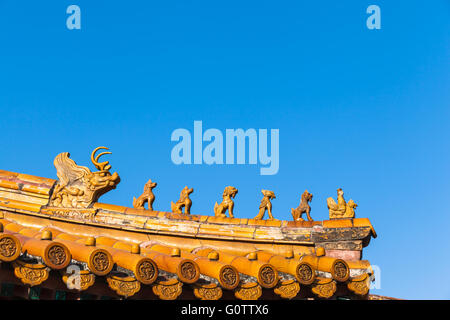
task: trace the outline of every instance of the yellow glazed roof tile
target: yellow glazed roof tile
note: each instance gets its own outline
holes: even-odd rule
[[[334,220],[324,220],[322,223],[323,227],[326,228],[349,228],[353,227],[352,220],[353,219],[336,219]]]
[[[354,227],[370,227],[373,237],[376,238],[377,236],[377,235],[369,219],[367,218],[356,218],[352,220],[353,226]]]
[[[0,198],[0,207],[3,207],[8,208],[21,210],[35,212],[39,212],[41,208],[41,204],[35,204],[27,202],[25,202],[17,200],[10,199]]]
[[[128,208],[126,207],[116,205],[101,203],[94,203],[93,207],[96,209],[100,209],[114,212],[121,213],[125,213],[125,210]]]

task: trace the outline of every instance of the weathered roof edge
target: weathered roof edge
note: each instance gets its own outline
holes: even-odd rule
[[[8,210],[14,213],[32,215],[44,218],[60,220],[81,224],[91,224],[108,228],[126,229],[137,232],[151,233],[200,238],[212,238],[245,241],[291,243],[297,244],[302,243],[312,245],[316,242],[327,241],[364,240],[371,236],[375,238],[377,235],[368,218],[346,218],[318,221],[297,221],[245,219],[216,216],[193,215],[133,208],[95,202],[89,208],[65,208],[48,206],[54,188],[57,181],[51,179],[0,170],[0,209]],[[365,246],[369,241],[364,241]]]

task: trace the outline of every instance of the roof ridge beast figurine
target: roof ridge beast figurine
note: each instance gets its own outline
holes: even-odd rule
[[[329,211],[329,219],[346,218],[355,218],[355,209],[358,205],[352,200],[350,200],[346,203],[343,190],[339,187],[337,190],[338,197],[337,200],[338,200],[337,205],[335,201],[331,196],[327,200],[327,204]]]

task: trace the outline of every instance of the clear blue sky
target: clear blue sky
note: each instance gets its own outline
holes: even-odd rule
[[[104,145],[111,148],[110,164],[123,178],[118,188],[103,197],[100,201],[129,206],[150,177],[157,182],[155,210],[170,210],[170,201],[176,201],[185,184],[194,188],[192,213],[211,215],[215,201],[220,201],[223,188],[229,184],[240,189],[235,201],[235,216],[252,217],[257,214],[262,188],[272,190],[278,195],[273,204],[275,217],[291,220],[290,208],[298,206],[300,195],[306,188],[313,193],[312,215],[315,220],[328,219],[326,197],[336,197],[336,188],[343,187],[347,201],[351,198],[358,202],[357,217],[369,217],[379,236],[364,250],[364,257],[381,268],[381,289],[372,293],[404,298],[450,299],[450,201],[449,143],[450,109],[450,4],[449,0],[417,1],[150,1],[37,1],[22,2],[0,0],[0,169],[56,178],[53,160],[58,153],[68,151],[78,164],[91,166],[89,156],[94,147]],[[280,170],[275,176],[261,176],[257,165],[176,165],[170,160],[172,131],[178,128],[193,130],[193,120],[202,120],[204,129],[261,128],[280,130]],[[381,7],[381,30],[367,30],[365,9],[373,3]],[[72,3],[81,7],[81,30],[67,30],[66,9]]]

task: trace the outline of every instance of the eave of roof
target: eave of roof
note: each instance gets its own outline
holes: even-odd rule
[[[283,298],[295,298],[302,285],[320,298],[330,298],[336,293],[337,287],[342,286],[360,296],[365,296],[368,291],[368,275],[373,273],[369,263],[353,256],[345,260],[317,253],[319,247],[327,254],[330,245],[338,244],[337,251],[350,252],[359,252],[371,237],[377,236],[368,218],[296,222],[290,221],[225,218],[210,216],[176,214],[169,212],[143,210],[96,202],[89,208],[64,208],[47,206],[57,180],[4,171],[0,171],[0,221],[4,228],[3,237],[16,245],[21,253],[12,260],[3,255],[3,261],[12,265],[16,276],[29,285],[40,284],[46,280],[50,270],[65,269],[67,261],[71,259],[87,268],[83,271],[86,282],[92,285],[93,277],[106,277],[109,287],[121,296],[133,296],[146,286],[151,286],[154,293],[162,299],[175,299],[181,294],[183,285],[191,285],[197,298],[206,298],[200,292],[219,299],[222,295],[222,289],[229,290],[215,270],[228,265],[242,275],[238,286],[233,288],[234,296],[239,299],[258,299],[266,289]],[[103,275],[90,261],[93,254],[102,250],[108,261],[116,266]],[[145,262],[162,272],[156,279],[149,279],[139,274],[139,264]],[[315,279],[310,283],[301,279],[297,269],[302,260],[312,271]],[[347,266],[348,274],[346,280],[337,280],[334,266],[337,261]],[[50,250],[57,251],[66,258],[62,264],[46,255]],[[35,283],[26,277],[28,271],[44,275]],[[262,269],[273,274],[272,282],[261,277]],[[43,233],[51,231],[52,240],[44,239]],[[170,296],[163,296],[168,291],[175,292]],[[96,244],[92,246],[92,239]]]
[[[12,264],[15,275],[26,285],[40,285],[48,279],[50,270],[66,270],[70,262],[84,266],[83,275],[86,279],[84,291],[94,284],[95,277],[105,277],[111,289],[121,296],[132,296],[148,285],[152,286],[161,299],[175,299],[181,294],[183,285],[194,285],[193,290],[204,292],[209,290],[214,297],[220,298],[223,290],[232,290],[237,299],[258,299],[264,290],[271,290],[282,298],[295,298],[299,292],[301,287],[308,288],[319,297],[330,298],[335,294],[338,285],[345,285],[347,289],[360,296],[365,296],[368,291],[367,275],[373,274],[370,265],[367,261],[345,261],[324,256],[307,255],[299,259],[280,256],[267,252],[257,252],[243,256],[234,255],[210,248],[199,248],[190,252],[158,243],[141,244],[138,248],[132,243],[106,237],[98,237],[93,241],[91,237],[86,237],[64,232],[52,227],[31,228],[6,219],[0,219],[1,239],[9,240],[8,250],[1,250],[0,258],[3,262]],[[335,263],[341,263],[346,273],[345,278],[339,278],[339,273],[335,273]],[[171,296],[164,296],[161,286],[175,286],[171,292],[178,292]],[[305,279],[304,271],[298,273],[301,265],[310,269],[311,281]],[[237,282],[229,284],[231,270],[236,271],[234,278]],[[67,282],[68,272],[63,271],[63,280]],[[149,264],[144,270],[141,266],[145,263]],[[9,251],[14,249],[13,258]],[[228,275],[225,279],[220,272]],[[28,278],[29,274],[38,275]],[[272,272],[274,277],[267,277]]]

